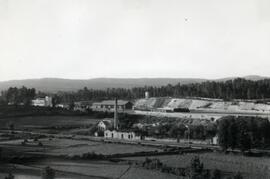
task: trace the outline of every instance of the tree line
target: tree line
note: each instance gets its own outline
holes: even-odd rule
[[[220,120],[218,124],[218,133],[219,143],[221,147],[225,150],[230,149],[235,149],[237,148],[242,150],[240,151],[246,151],[253,148],[266,148],[270,146],[270,123],[268,119],[261,118],[257,117],[249,117],[243,116],[239,117],[233,116],[227,116]]]
[[[169,84],[165,86],[157,87],[153,86],[137,87],[129,89],[121,88],[110,88],[102,90],[90,89],[86,87],[82,89],[75,92],[61,92],[61,91],[52,94],[40,92],[37,93],[36,96],[43,96],[48,95],[53,97],[55,103],[71,103],[75,101],[96,100],[112,99],[116,97],[129,100],[136,99],[144,97],[145,91],[149,92],[151,96],[158,97],[196,97],[215,98],[228,100],[235,99],[263,99],[270,98],[270,79],[266,79],[257,81],[253,81],[239,78],[232,80],[228,80],[224,82],[210,81],[205,82],[201,83],[185,84],[181,85],[180,83],[173,85]],[[25,87],[19,88],[14,87],[2,92],[0,101],[4,102],[15,103],[13,104],[23,103],[27,104],[35,96],[36,90],[33,88],[29,89]]]
[[[36,95],[36,90],[33,88],[27,88],[24,86],[20,88],[14,87],[10,87],[8,90],[4,91],[1,92],[0,100],[0,104],[4,104],[19,105],[30,105],[32,100],[33,100]]]
[[[55,98],[60,102],[69,103],[73,101],[92,100],[97,100],[112,99],[116,97],[129,100],[136,99],[144,97],[145,91],[149,92],[151,96],[156,97],[196,97],[215,98],[227,100],[236,99],[263,99],[270,98],[270,79],[255,81],[238,78],[237,79],[225,81],[226,82],[209,81],[201,83],[185,84],[181,85],[180,83],[173,85],[169,84],[165,86],[157,87],[153,86],[137,87],[129,89],[119,88],[110,88],[103,90],[99,90],[89,89],[86,87],[76,92],[59,92],[56,94],[54,94]]]

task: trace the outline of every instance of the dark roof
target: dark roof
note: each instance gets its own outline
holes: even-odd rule
[[[77,101],[73,103],[76,105],[92,105],[93,103],[93,101]]]
[[[112,120],[103,120],[99,122],[103,122],[107,127],[111,127],[112,125]]]
[[[92,104],[94,105],[114,105],[115,103],[115,101],[113,100],[106,100],[101,102],[95,103]],[[117,102],[118,105],[125,105],[131,101],[119,100]]]

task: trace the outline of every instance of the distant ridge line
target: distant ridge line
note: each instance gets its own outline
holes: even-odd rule
[[[10,87],[20,87],[25,86],[29,88],[35,88],[39,91],[47,92],[68,91],[76,91],[85,87],[93,89],[119,88],[128,88],[149,86],[153,86],[158,87],[163,86],[168,84],[175,85],[179,83],[182,84],[199,83],[207,81],[223,81],[232,80],[240,77],[228,77],[230,78],[214,79],[192,78],[104,78],[82,79],[74,79],[52,78],[26,79],[24,80],[13,80],[0,82],[0,91],[6,90]],[[248,75],[250,76],[241,77],[239,78],[244,78],[248,80],[252,80],[255,81],[265,79],[269,79],[268,77],[264,77],[256,75]]]

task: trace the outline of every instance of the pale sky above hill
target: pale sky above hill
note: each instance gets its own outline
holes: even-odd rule
[[[75,78],[118,77],[124,78],[133,77],[169,77],[219,78],[231,76],[242,76],[255,74],[265,76],[270,76],[270,0],[264,0],[0,0],[0,81],[15,79],[38,78],[46,77]]]

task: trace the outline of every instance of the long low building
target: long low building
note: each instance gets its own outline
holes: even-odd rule
[[[114,131],[106,130],[104,133],[104,137],[107,138],[119,139],[130,140],[140,140],[141,138],[141,136],[136,135],[135,132],[127,131],[128,132],[123,131],[119,131],[113,130]]]
[[[114,111],[115,105],[115,101],[113,100],[106,100],[104,101],[96,103],[93,103],[92,106],[92,110],[97,111]],[[131,110],[133,106],[133,104],[129,101],[122,100],[118,100],[117,107],[119,111]]]
[[[86,109],[90,109],[92,107],[93,101],[78,101],[74,102],[74,111],[79,111],[84,112],[88,110]]]

